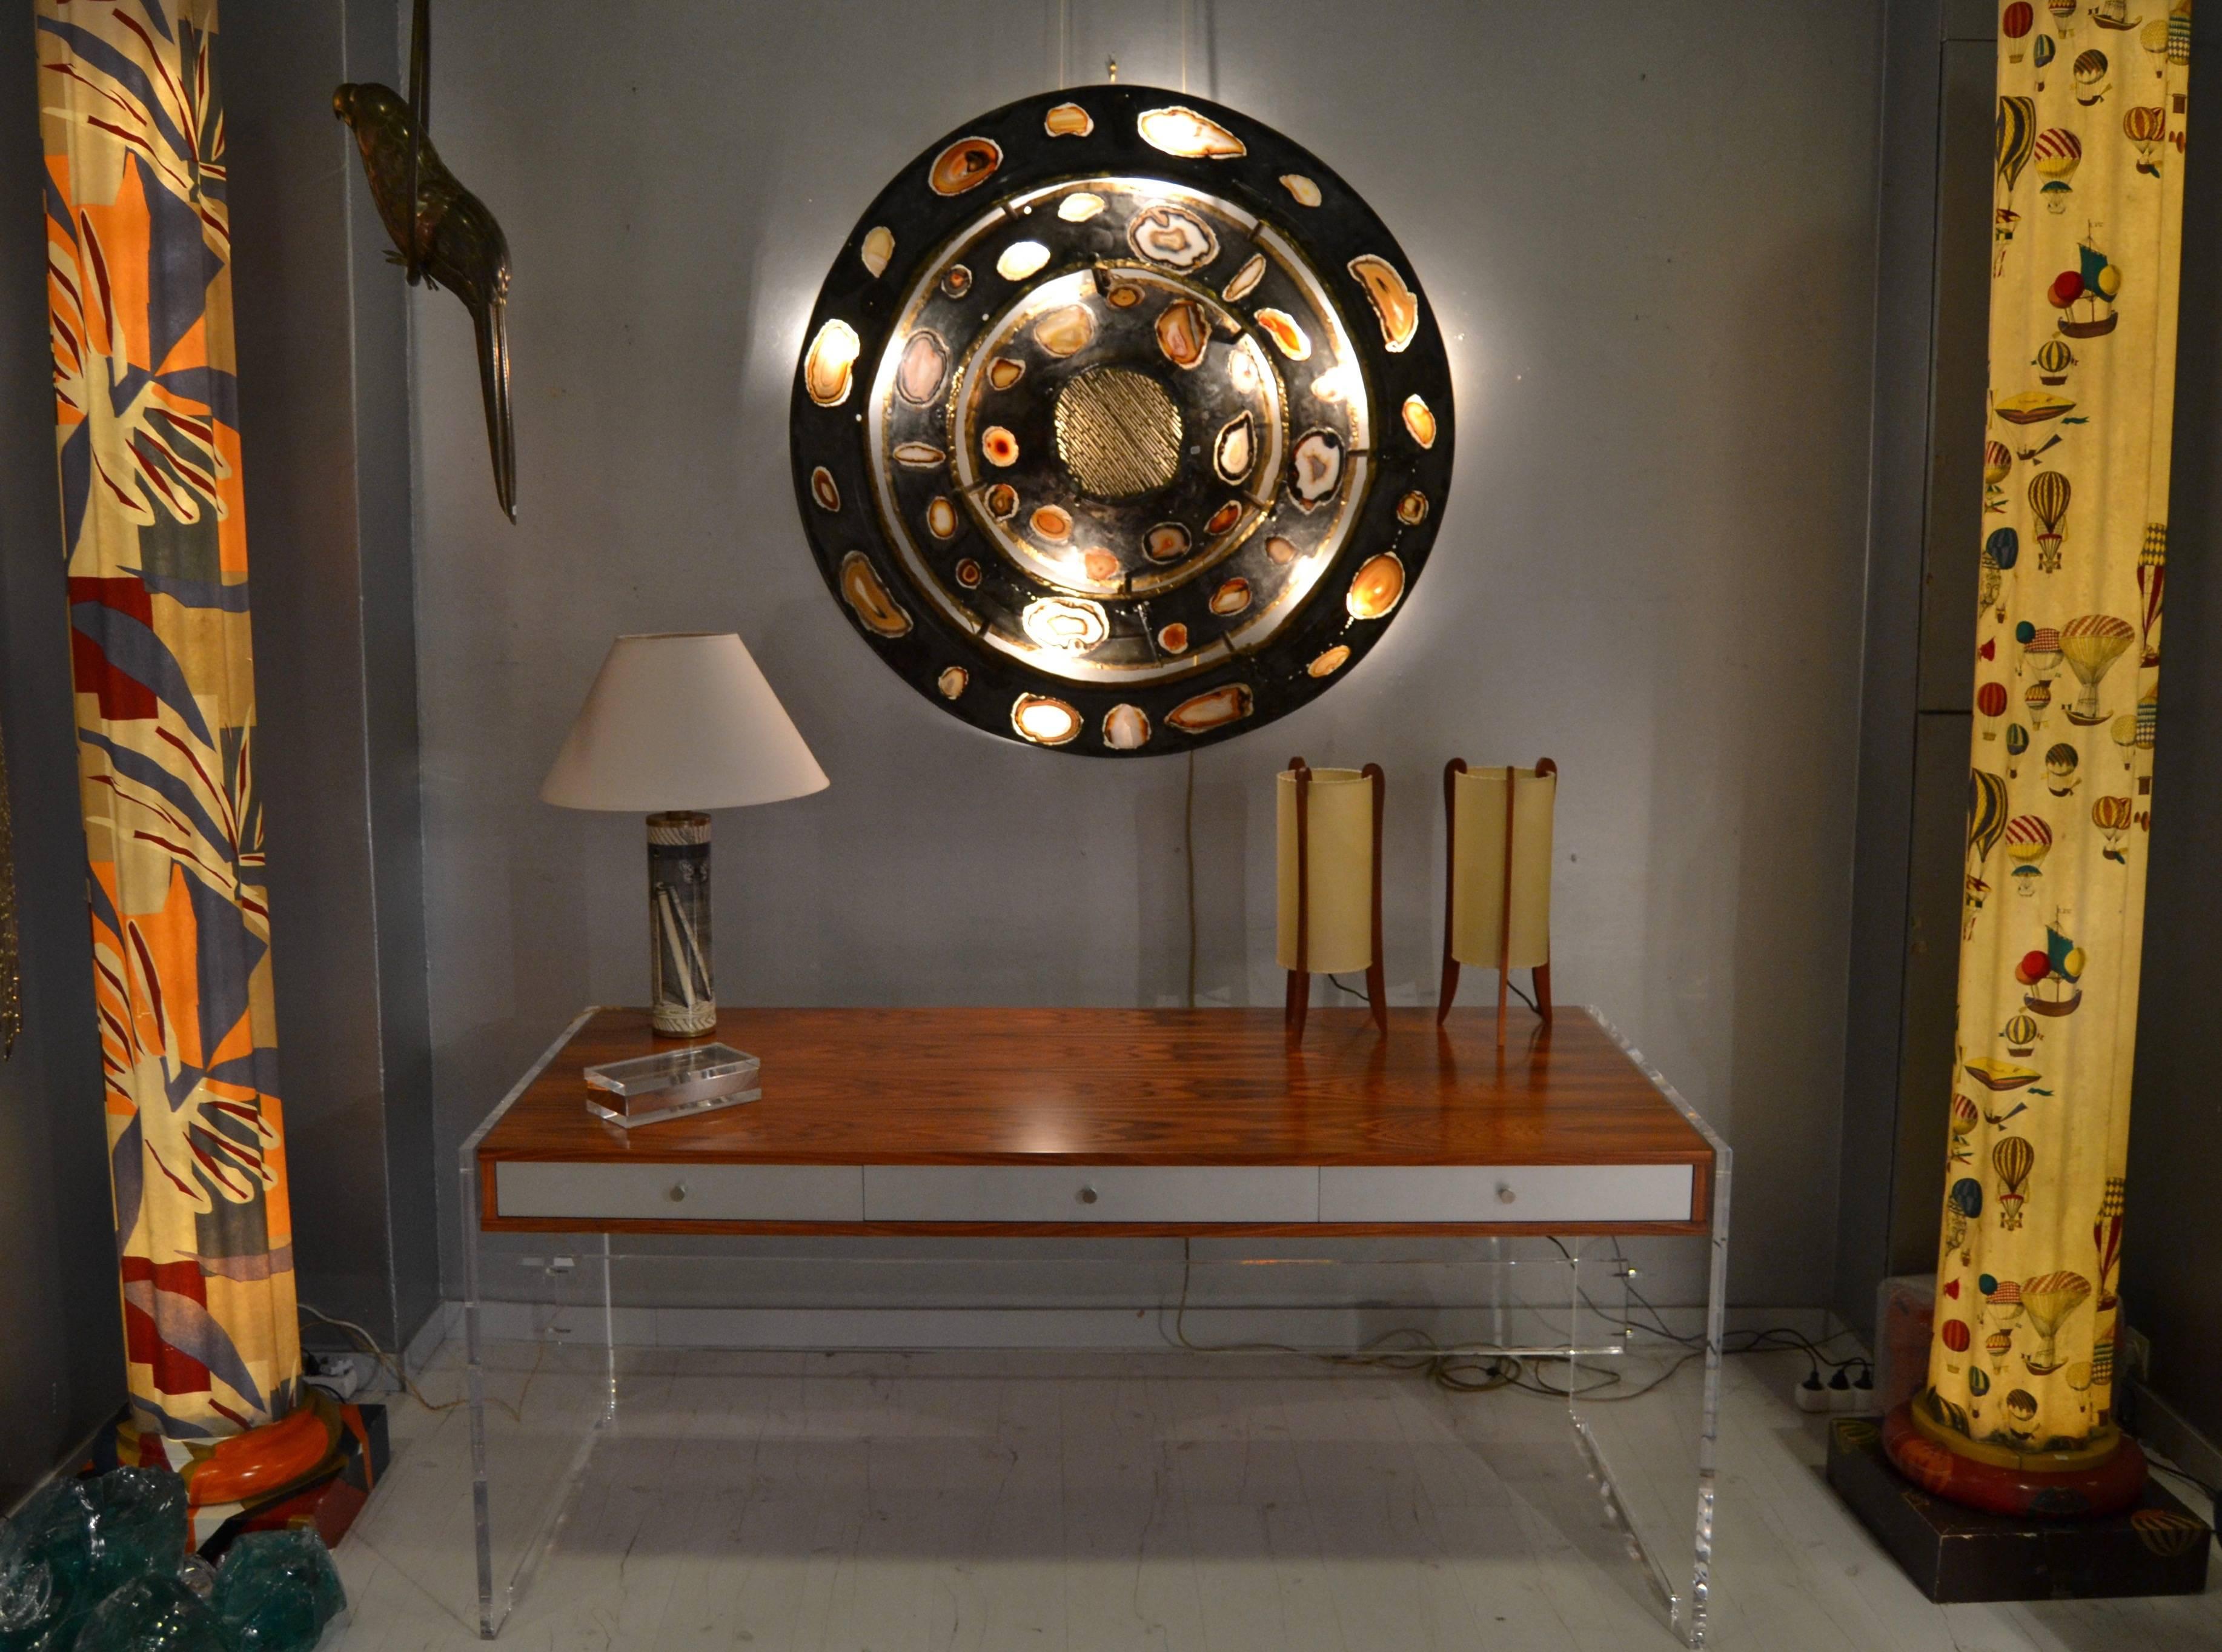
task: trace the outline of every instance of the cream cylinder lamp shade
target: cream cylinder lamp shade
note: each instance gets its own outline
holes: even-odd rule
[[[1531,1003],[1546,1026],[1553,1020],[1550,981],[1550,895],[1557,765],[1546,757],[1532,769],[1505,767],[1472,769],[1455,757],[1446,765],[1444,782],[1447,827],[1446,913],[1437,1022],[1446,1019],[1455,998],[1461,964],[1497,970],[1497,1040],[1504,1046],[1511,971],[1518,968],[1532,971],[1535,992]]]
[[[1556,776],[1529,769],[1484,767],[1455,776],[1450,950],[1458,962],[1476,967],[1533,969],[1550,963],[1550,889]],[[1508,848],[1507,786],[1512,792]]]
[[[1364,970],[1376,1022],[1385,1029],[1385,984],[1380,959],[1380,829],[1386,778],[1380,768],[1310,769],[1299,757],[1277,776],[1277,962],[1289,972],[1285,1020],[1292,1037],[1302,1036],[1313,975]]]
[[[637,812],[646,814],[650,919],[650,1016],[658,1033],[697,1038],[716,1029],[716,1006],[712,967],[709,809],[775,802],[817,792],[829,782],[737,634],[668,633],[621,636],[613,643],[540,792],[543,801],[570,808]]]
[[[1306,860],[1309,925],[1304,959],[1298,958],[1297,772],[1283,769],[1277,777],[1277,961],[1283,969],[1330,974],[1365,970],[1374,963],[1372,937],[1373,786],[1359,769],[1321,769],[1309,770]]]

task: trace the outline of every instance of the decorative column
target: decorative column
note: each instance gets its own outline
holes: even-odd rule
[[[223,121],[213,60],[215,0],[38,0],[36,13],[63,544],[68,567],[80,783],[131,1409],[124,1454],[186,1471],[197,1508],[270,1490],[325,1458],[328,1444],[311,1412],[245,1441],[227,1438],[288,1416],[298,1396],[300,1359],[273,1011],[262,821],[254,760],[254,704],[239,433],[236,428]]]
[[[1957,1038],[1943,1237],[1928,1386],[1885,1426],[1892,1460],[1918,1483],[1952,1499],[2009,1512],[2104,1514],[2137,1498],[2144,1462],[2113,1423],[2119,1254],[2150,814],[2176,335],[2190,8],[2181,0],[2166,13],[2149,5],[2141,28],[2077,31],[2071,50],[2029,51],[2010,26],[2001,31],[1999,79],[1985,529]]]

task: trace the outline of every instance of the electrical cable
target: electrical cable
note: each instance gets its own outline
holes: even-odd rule
[[[446,1402],[430,1402],[407,1372],[399,1357],[382,1347],[372,1333],[359,1324],[324,1314],[306,1303],[297,1303],[299,1313],[307,1319],[348,1333],[360,1342],[362,1351],[370,1354],[391,1372],[400,1386],[425,1410],[436,1413],[451,1410],[468,1403],[466,1397]],[[488,1403],[502,1409],[521,1424],[520,1410],[497,1398],[489,1398]]]
[[[1704,1337],[1680,1335],[1666,1329],[1660,1311],[1629,1285],[1629,1294],[1650,1314],[1653,1322],[1637,1327],[1677,1344],[1684,1350],[1667,1367],[1639,1387],[1617,1392],[1624,1379],[1619,1372],[1572,1356],[1494,1355],[1444,1350],[1428,1334],[1411,1327],[1385,1332],[1349,1354],[1326,1354],[1277,1342],[1196,1343],[1184,1329],[1193,1268],[1191,1241],[1183,1238],[1183,1274],[1170,1339],[1184,1350],[1200,1353],[1283,1353],[1337,1365],[1368,1366],[1421,1372],[1435,1386],[1459,1392],[1478,1392],[1509,1387],[1559,1400],[1592,1398],[1603,1403],[1621,1403],[1650,1393],[1704,1354]],[[1723,1338],[1723,1358],[1772,1352],[1804,1352],[1812,1362],[1836,1369],[1873,1366],[1865,1354],[1832,1360],[1821,1350],[1850,1333],[1836,1332],[1817,1343],[1792,1326],[1733,1334],[1745,1340],[1735,1347]],[[1545,1364],[1567,1366],[1567,1386],[1556,1386],[1537,1368]],[[1584,1291],[1581,1302],[1602,1318],[1612,1318]],[[1577,1259],[1562,1241],[1553,1236],[1551,1241],[1569,1262]],[[1578,1372],[1597,1379],[1584,1387],[1572,1386]],[[1474,1371],[1482,1373],[1482,1381],[1470,1380]]]

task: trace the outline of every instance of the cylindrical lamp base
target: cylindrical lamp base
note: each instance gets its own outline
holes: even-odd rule
[[[2006,1515],[2053,1518],[2102,1517],[2136,1504],[2147,1479],[2147,1463],[2136,1441],[2113,1431],[2087,1453],[2012,1454],[1993,1447],[1971,1455],[1970,1442],[1925,1421],[1918,1412],[1921,1399],[1894,1407],[1883,1422],[1883,1442],[1892,1466],[1926,1492],[1962,1504]],[[2072,1467],[2038,1467],[2054,1461]]]
[[[650,1011],[654,1030],[668,1036],[693,1038],[714,1032],[717,1017],[712,970],[710,818],[706,813],[676,812],[648,815],[647,832],[651,953]]]

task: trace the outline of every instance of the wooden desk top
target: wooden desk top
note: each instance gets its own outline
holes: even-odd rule
[[[1395,1009],[1384,1038],[1359,1009],[1314,1009],[1301,1046],[1287,1046],[1279,1010],[921,1008],[911,1009],[732,1009],[721,1012],[716,1036],[762,1058],[761,1101],[625,1131],[587,1113],[581,1068],[672,1046],[652,1034],[643,1009],[595,1011],[488,1132],[480,1160],[856,1165],[1412,1165],[1692,1164],[1707,1185],[1714,1156],[1705,1139],[1587,1014],[1566,1009],[1547,1030],[1523,1014],[1500,1056],[1489,1013],[1456,1009],[1440,1033],[1428,1009]]]

